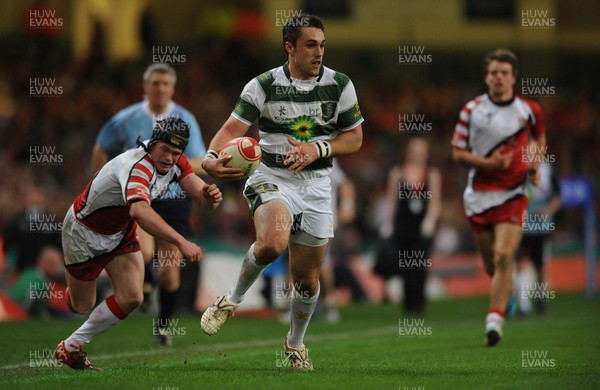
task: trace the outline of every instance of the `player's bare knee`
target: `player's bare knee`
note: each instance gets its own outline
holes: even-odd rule
[[[254,249],[254,254],[258,264],[263,264],[270,263],[276,260],[285,249],[285,245],[276,242],[272,242],[262,243],[256,242]]]
[[[497,251],[496,253],[494,265],[496,269],[503,271],[511,271],[512,269],[512,255],[507,251],[503,250],[501,251]]]
[[[294,288],[298,293],[307,293],[311,296],[317,293],[318,285],[318,278],[302,277],[296,277],[292,277]]]
[[[129,293],[121,297],[117,297],[117,301],[122,310],[128,313],[133,312],[136,308],[140,306],[143,301],[143,295],[141,291],[138,293]]]

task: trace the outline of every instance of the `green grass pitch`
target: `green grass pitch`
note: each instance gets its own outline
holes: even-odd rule
[[[134,314],[116,327],[95,339],[86,349],[91,362],[105,371],[77,372],[65,366],[54,366],[50,357],[57,343],[71,333],[84,319],[0,323],[0,389],[68,389],[76,387],[88,389],[255,389],[497,389],[600,389],[600,297],[591,302],[581,295],[558,294],[548,305],[548,313],[524,319],[518,317],[509,319],[504,329],[504,337],[498,346],[487,349],[482,346],[486,298],[430,302],[426,316],[421,319],[402,319],[397,305],[356,305],[342,309],[342,321],[335,325],[326,324],[316,319],[311,323],[306,341],[315,369],[311,372],[292,372],[282,357],[282,344],[288,328],[273,319],[233,318],[214,336],[206,336],[199,327],[199,316],[179,316],[171,323],[174,342],[171,348],[154,347],[152,336],[153,317]]]

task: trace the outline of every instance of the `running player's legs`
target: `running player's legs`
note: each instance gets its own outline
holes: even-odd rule
[[[114,295],[117,305],[127,314],[133,312],[141,303],[143,299],[142,289],[144,274],[144,263],[141,252],[137,251],[138,252],[126,253],[117,256],[109,263],[105,267],[107,273],[112,282],[115,291]]]
[[[177,246],[162,240],[158,240],[158,251],[157,255],[159,274],[160,286],[167,291],[176,291],[180,286],[180,270],[179,268],[181,263],[182,255]]]
[[[155,248],[155,238],[151,235],[145,231],[138,225],[137,228],[138,241],[139,241],[144,262],[148,263],[152,261]]]
[[[69,291],[68,296],[70,308],[77,313],[84,314],[94,307],[96,300],[96,284],[95,280],[89,281],[82,281],[74,277],[67,271],[65,271],[67,284]]]
[[[288,208],[284,202],[276,199],[262,204],[254,211],[254,222],[256,233],[256,241],[254,245],[254,254],[257,264],[266,266],[276,260],[287,247],[290,235],[292,217]]]
[[[254,283],[267,265],[275,261],[286,248],[289,241],[292,217],[288,207],[281,198],[277,197],[262,203],[263,199],[254,193],[249,198],[249,203],[254,210],[254,221],[256,233],[256,241],[250,247],[245,256],[238,276],[228,294],[218,297],[215,303],[204,312],[201,321],[201,326],[204,332],[211,335],[219,331],[226,320],[232,315],[244,298],[245,293]]]
[[[539,235],[530,237],[531,249],[531,260],[534,267],[538,276],[541,276],[543,268],[549,254],[549,245],[547,245],[549,240],[547,236]]]
[[[494,268],[494,274],[491,287],[491,307],[504,308],[507,306],[510,296],[512,288],[513,274],[513,261],[515,253],[520,243],[522,235],[522,229],[521,225],[507,222],[503,222],[494,226],[493,260]]]
[[[289,245],[290,261],[290,269],[294,286],[294,290],[291,295],[290,310],[290,329],[284,343],[284,348],[292,367],[302,369],[312,369],[312,361],[308,355],[308,351],[304,344],[304,338],[309,324],[317,304],[320,290],[319,283],[320,270],[327,247],[328,240],[316,237],[304,232],[295,234]]]
[[[308,246],[292,242],[290,242],[290,269],[294,286],[298,287],[302,290],[298,292],[302,295],[305,291],[311,296],[316,295],[318,284],[320,271],[324,256],[327,248],[327,244],[321,246],[315,247]]]
[[[319,277],[321,289],[321,299],[323,300],[324,304],[325,317],[327,321],[335,322],[339,315],[335,307],[335,285],[334,262],[331,245],[328,245],[324,258]],[[331,320],[327,318],[329,312],[334,316]]]
[[[110,259],[104,267],[113,285],[115,293],[100,303],[93,310],[86,321],[74,332],[67,338],[59,343],[55,352],[56,359],[66,365],[78,370],[94,368],[82,350],[86,344],[91,342],[95,337],[116,325],[139,306],[142,301],[142,287],[144,271],[144,265],[141,253],[138,248],[136,252],[122,253]],[[79,305],[77,310],[84,310],[93,300],[79,300],[79,296],[89,299],[91,295],[91,286],[95,287],[95,281],[84,282],[78,281],[72,276],[67,276],[70,285],[74,290],[72,301],[73,305]]]
[[[163,292],[169,293],[178,291],[180,287],[181,283],[180,265],[183,257],[177,246],[156,238],[156,244],[160,286]],[[191,212],[191,201],[188,198],[184,199],[168,199],[155,201],[152,205],[153,209],[174,229],[180,234],[186,238],[191,237],[193,233],[189,225],[189,220]],[[175,306],[174,297],[167,303],[171,306]]]
[[[493,231],[489,230],[484,230],[476,235],[476,239],[479,251],[482,257],[486,273],[492,278],[494,274],[494,255],[493,251],[494,239],[494,235]]]
[[[155,287],[156,283],[153,271],[153,260],[155,248],[155,238],[144,230],[138,225],[137,228],[137,234],[141,249],[142,256],[145,266],[143,290],[144,296],[144,301],[140,310],[145,313],[149,308],[151,304],[150,299],[151,294]]]

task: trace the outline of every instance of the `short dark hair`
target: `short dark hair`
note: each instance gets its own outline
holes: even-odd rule
[[[483,75],[486,76],[488,72],[488,65],[493,61],[504,62],[508,63],[512,65],[513,73],[516,76],[518,73],[518,60],[516,56],[512,51],[505,49],[497,49],[487,54],[483,59]]]
[[[285,50],[285,43],[290,42],[294,48],[298,38],[300,34],[301,28],[306,27],[312,27],[317,28],[324,31],[324,26],[323,22],[321,18],[313,15],[307,14],[300,14],[290,17],[285,23],[282,29],[283,41],[283,45]]]

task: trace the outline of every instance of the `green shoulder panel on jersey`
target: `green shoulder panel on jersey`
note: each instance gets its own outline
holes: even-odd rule
[[[362,114],[358,102],[357,100],[354,105],[349,109],[345,111],[339,113],[338,118],[338,125],[340,129],[347,129],[351,127],[362,119]]]
[[[339,113],[337,121],[339,128],[346,129],[357,123],[362,119],[362,115],[357,100],[354,105],[350,108],[346,110]],[[334,76],[339,88],[340,94],[341,95],[343,91],[350,82],[350,78],[346,75],[337,71]]]
[[[270,70],[263,73],[255,78],[257,82],[258,82],[265,95],[265,102],[267,102],[271,100],[271,87],[275,79],[275,78],[273,74],[273,70]]]
[[[334,79],[336,82],[338,86],[340,95],[345,87],[349,84],[350,80],[350,78],[346,75],[342,73],[336,71],[334,75]]]
[[[239,97],[237,101],[234,109],[234,113],[249,122],[252,122],[260,116],[260,110],[252,104]]]

